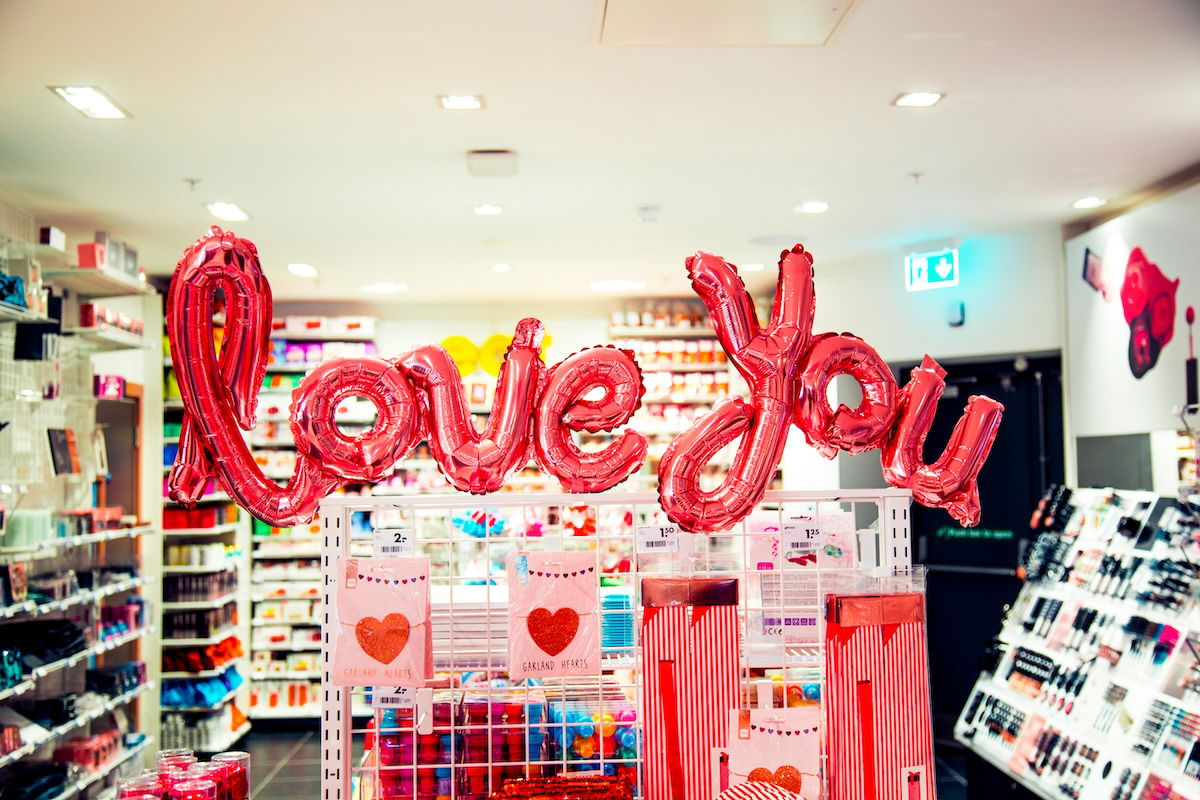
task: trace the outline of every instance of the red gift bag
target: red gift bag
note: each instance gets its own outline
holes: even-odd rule
[[[863,596],[828,595],[826,610],[826,654],[829,800],[935,800],[935,792],[924,594],[911,592],[895,594]]]
[[[713,749],[727,745],[729,712],[739,705],[739,644],[736,579],[646,579],[642,583],[642,602],[644,609],[641,632],[644,685],[642,717],[645,727],[645,800],[712,800],[711,765]]]

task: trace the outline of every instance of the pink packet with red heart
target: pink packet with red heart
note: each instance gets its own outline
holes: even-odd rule
[[[430,625],[429,559],[424,557],[390,558],[339,558],[334,561],[336,580],[330,617],[335,627],[331,637],[332,683],[339,686],[423,687],[433,673],[432,643]]]
[[[821,787],[820,774],[821,710],[818,705],[796,708],[767,708],[731,711],[728,753],[729,786],[751,783],[771,784],[806,800],[819,800]]]
[[[595,553],[591,551],[570,552],[522,552],[510,554],[507,561],[509,593],[509,623],[508,636],[509,674],[512,679],[560,676],[591,675],[600,674],[600,624],[598,612],[598,573]]]

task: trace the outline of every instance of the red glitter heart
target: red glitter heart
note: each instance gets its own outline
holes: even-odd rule
[[[579,615],[573,609],[564,608],[552,613],[548,609],[539,608],[532,611],[527,618],[527,628],[534,643],[550,656],[555,656],[562,652],[575,638],[579,625]]]
[[[363,651],[374,660],[384,664],[390,663],[402,652],[408,641],[410,634],[410,621],[402,614],[394,613],[386,615],[382,621],[372,617],[365,617],[356,624],[356,638]]]
[[[802,776],[798,769],[789,765],[779,767],[773,774],[769,769],[761,767],[753,770],[748,776],[748,781],[769,783],[792,792],[799,793],[802,787]]]

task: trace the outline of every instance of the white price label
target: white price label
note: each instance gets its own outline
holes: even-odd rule
[[[415,702],[416,690],[410,687],[373,687],[371,705],[375,708],[412,708]]]
[[[822,542],[822,535],[820,527],[813,520],[805,518],[784,521],[780,537],[780,552],[785,565],[803,566],[808,563],[815,563],[815,555]]]
[[[648,554],[677,552],[679,548],[679,534],[678,527],[673,524],[661,525],[639,526],[636,531],[636,551],[640,554]]]
[[[404,528],[402,529],[389,528],[373,530],[373,551],[375,556],[397,556],[402,557],[415,555],[415,538],[413,529]]]

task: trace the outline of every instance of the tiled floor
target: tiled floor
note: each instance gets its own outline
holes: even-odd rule
[[[277,732],[256,730],[247,736],[244,746],[252,754],[253,776],[252,800],[320,800],[319,772],[320,768],[319,734],[314,730]],[[966,800],[966,781],[961,757],[937,758],[937,784],[939,800]]]

